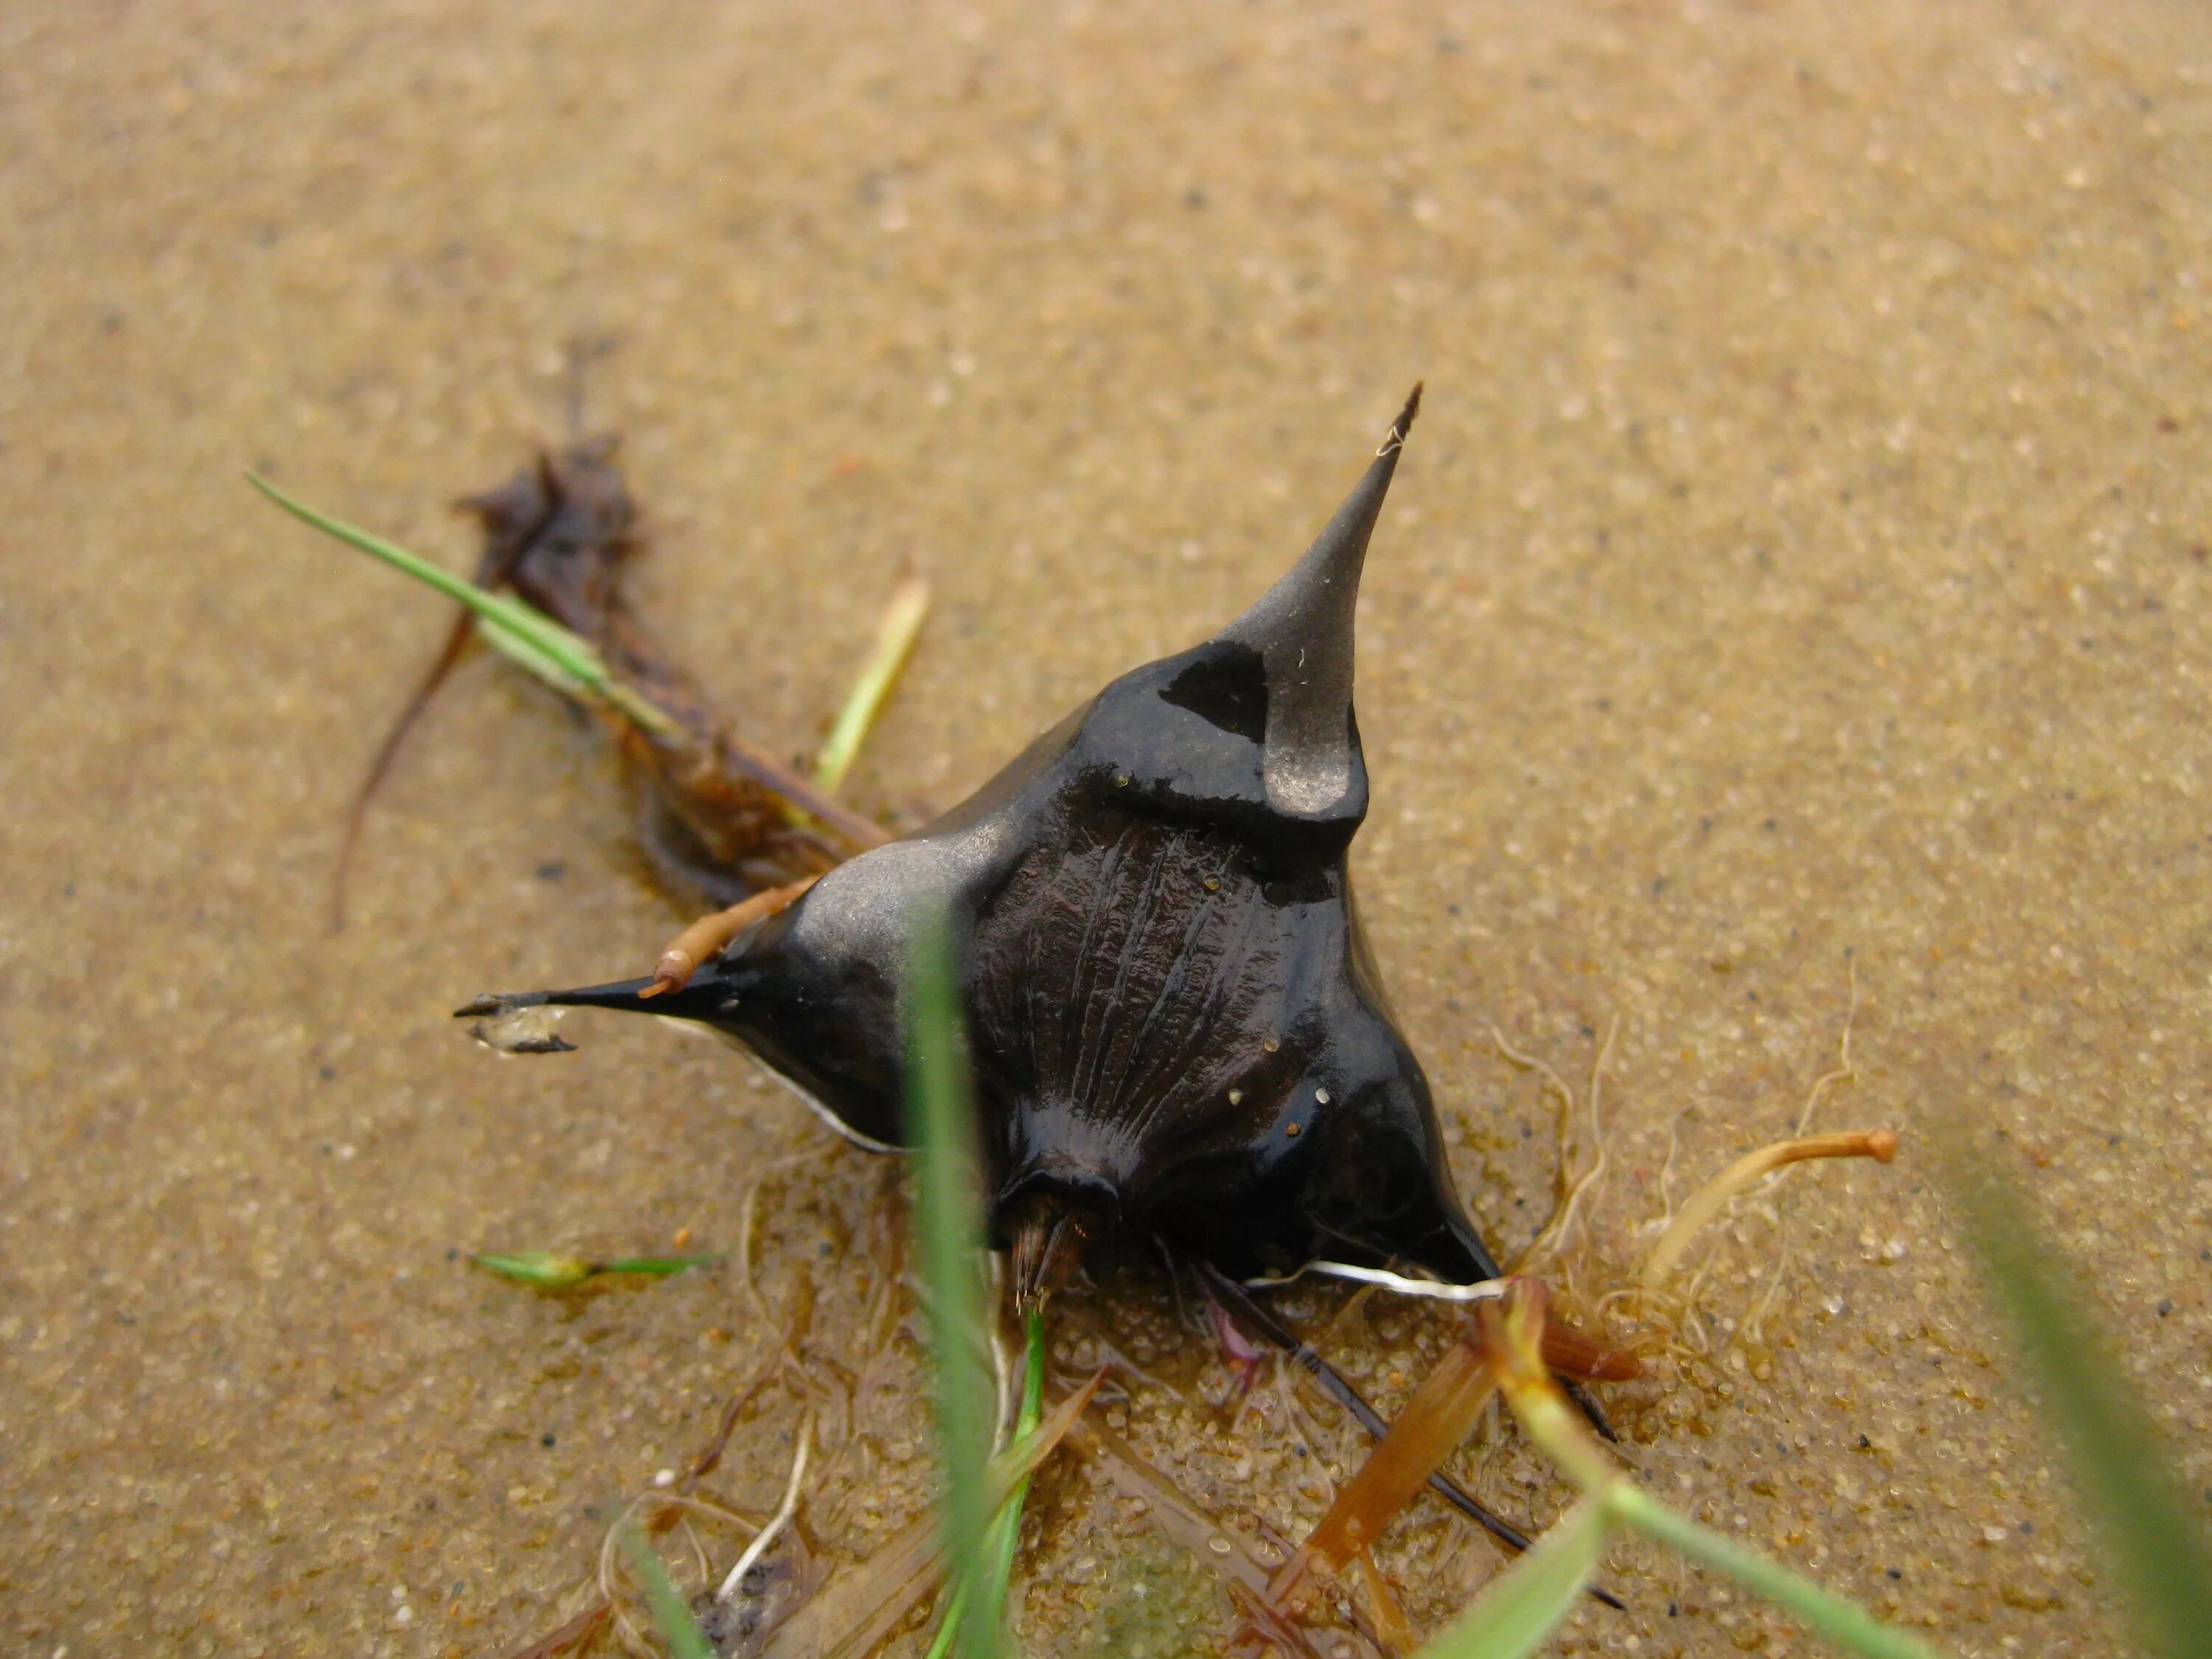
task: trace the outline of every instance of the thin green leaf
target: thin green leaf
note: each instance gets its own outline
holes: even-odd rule
[[[1486,1586],[1461,1619],[1423,1650],[1418,1659],[1517,1659],[1532,1653],[1576,1605],[1583,1587],[1595,1568],[1612,1522],[1603,1498],[1586,1496],[1522,1555]]]
[[[967,1048],[945,913],[919,917],[905,973],[904,1027],[908,1139],[918,1152],[920,1259],[927,1287],[943,1489],[940,1519],[952,1583],[962,1588],[969,1613],[955,1632],[956,1651],[964,1659],[994,1659],[999,1650],[1003,1586],[984,1570],[984,1545],[992,1505],[986,1471],[990,1450],[992,1379],[984,1355],[987,1347],[981,1188]]]
[[[626,1258],[601,1262],[545,1251],[474,1255],[467,1258],[471,1264],[511,1279],[542,1288],[564,1289],[601,1274],[626,1274],[665,1278],[690,1268],[711,1264],[714,1256]]]
[[[543,1288],[560,1289],[572,1286],[590,1277],[594,1270],[592,1263],[580,1258],[540,1252],[471,1255],[468,1259],[471,1264],[510,1279]]]
[[[1942,1659],[1939,1650],[1778,1563],[1745,1548],[1663,1505],[1625,1479],[1607,1492],[1607,1505],[1622,1522],[1638,1528],[1702,1565],[1724,1573],[1784,1609],[1806,1627],[1846,1650],[1867,1659]]]
[[[318,510],[250,471],[246,480],[278,506],[319,530],[395,568],[465,606],[475,616],[487,640],[531,672],[568,695],[604,701],[654,735],[679,736],[682,727],[666,714],[615,679],[597,651],[587,641],[516,597],[486,591],[426,559],[372,532]]]
[[[2026,1197],[1990,1163],[1954,1145],[1944,1162],[1948,1183],[1966,1219],[1966,1234],[2011,1330],[2016,1351],[2040,1396],[2040,1409],[2067,1450],[2069,1471],[2128,1596],[2142,1646],[2170,1659],[2204,1659],[2212,1655],[2212,1548],[2172,1474],[2179,1454],[2162,1446],[2108,1346],[2079,1302],[2047,1264],[2057,1256],[2029,1221]]]
[[[592,688],[608,677],[605,666],[590,644],[514,596],[488,592],[396,544],[310,506],[254,472],[246,473],[248,482],[285,510],[325,533],[397,568],[468,608],[488,627],[511,635],[550,662],[571,684]]]
[[[669,1577],[660,1559],[631,1527],[624,1523],[617,1534],[630,1565],[643,1583],[647,1601],[656,1624],[676,1659],[715,1659],[714,1651],[695,1620],[688,1605]]]
[[[825,795],[836,794],[866,736],[877,720],[901,671],[912,651],[927,613],[929,595],[927,584],[917,580],[905,584],[894,597],[878,631],[877,641],[817,756],[813,772],[814,781]]]
[[[623,1258],[593,1265],[595,1273],[626,1274],[665,1278],[696,1267],[711,1265],[715,1258],[710,1255],[694,1256]]]
[[[1016,1413],[1012,1438],[1018,1443],[1036,1431],[1041,1420],[1046,1355],[1042,1307],[1033,1307],[1026,1317],[1024,1334],[1024,1366],[1023,1392]],[[1030,1479],[1024,1474],[999,1513],[994,1543],[998,1551],[997,1576],[1003,1584],[1010,1576],[1019,1534],[1019,1522]]]
[[[1030,1483],[1029,1474],[1021,1477],[995,1516],[984,1547],[984,1569],[1000,1586],[1000,1600],[1003,1606],[1018,1543],[1020,1519]],[[1026,1317],[1024,1389],[1014,1425],[1014,1442],[1018,1444],[1036,1431],[1041,1418],[1045,1355],[1042,1308],[1033,1308]],[[945,1608],[925,1659],[946,1659],[965,1612],[965,1584],[956,1584],[946,1600]]]

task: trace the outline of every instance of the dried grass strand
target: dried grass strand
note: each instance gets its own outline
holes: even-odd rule
[[[1705,1184],[1683,1206],[1649,1256],[1641,1279],[1647,1291],[1662,1287],[1693,1237],[1735,1198],[1768,1175],[1792,1163],[1817,1158],[1869,1157],[1887,1164],[1894,1158],[1899,1140],[1893,1130],[1883,1129],[1805,1136],[1770,1144],[1743,1156]]]
[[[717,1600],[726,1602],[735,1598],[745,1574],[757,1564],[792,1522],[800,1498],[812,1441],[814,1420],[811,1414],[802,1418],[788,1480],[779,1506],[742,1552],[716,1592]]]

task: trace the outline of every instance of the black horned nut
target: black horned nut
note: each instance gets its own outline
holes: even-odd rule
[[[1086,1253],[1155,1234],[1236,1275],[1293,1268],[1322,1255],[1376,1265],[1398,1261],[1462,1283],[1498,1274],[1450,1183],[1427,1080],[1390,1014],[1351,897],[1346,854],[1368,808],[1368,780],[1353,705],[1354,608],[1365,551],[1420,398],[1417,387],[1351,495],[1290,573],[1212,640],[1123,675],[1042,736],[969,799],[924,829],[838,865],[787,909],[746,932],[678,991],[642,1002],[646,981],[491,1000],[502,1007],[546,1002],[657,1013],[708,1024],[752,1051],[851,1139],[889,1149],[902,1134],[897,971],[919,917],[949,914],[967,1016],[995,1237],[1014,1248],[1017,1300],[1045,1293]]]

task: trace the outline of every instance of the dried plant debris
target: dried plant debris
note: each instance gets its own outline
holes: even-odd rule
[[[1672,1138],[1659,1182],[1666,1212],[1632,1225],[1631,1237],[1606,1237],[1596,1219],[1599,1188],[1608,1162],[1601,1093],[1621,1022],[1614,1018],[1598,1042],[1583,1095],[1545,1060],[1515,1048],[1492,1026],[1492,1046],[1516,1069],[1534,1073],[1557,1105],[1559,1135],[1554,1203],[1550,1217],[1515,1263],[1516,1276],[1540,1277],[1605,1335],[1595,1339],[1565,1325],[1555,1314],[1544,1328],[1545,1358],[1567,1394],[1580,1401],[1579,1382],[1627,1380],[1662,1354],[1675,1364],[1677,1381],[1710,1374],[1713,1338],[1698,1303],[1718,1255],[1709,1252],[1692,1270],[1685,1266],[1691,1248],[1739,1198],[1773,1196],[1801,1163],[1860,1157],[1887,1164],[1899,1150],[1899,1137],[1889,1128],[1809,1135],[1805,1132],[1827,1091],[1856,1079],[1850,1044],[1861,994],[1854,963],[1836,1063],[1813,1081],[1798,1112],[1795,1135],[1747,1152],[1700,1188],[1679,1211],[1666,1195],[1676,1155]],[[1746,1315],[1728,1322],[1729,1345],[1745,1350],[1754,1377],[1765,1377],[1764,1321],[1790,1276],[1793,1260],[1785,1244],[1778,1249],[1763,1292]],[[1422,1295],[1496,1301],[1502,1285],[1422,1290]],[[1786,1240],[1786,1221],[1769,1206],[1762,1211]],[[1586,1145],[1577,1146],[1579,1123],[1587,1123]]]
[[[615,460],[616,439],[604,436],[540,453],[534,464],[502,484],[457,503],[482,526],[483,544],[473,582],[487,592],[509,592],[596,649],[612,677],[665,719],[650,723],[619,708],[602,711],[639,801],[641,841],[659,875],[678,890],[727,906],[757,890],[818,875],[849,855],[888,839],[879,826],[838,805],[829,791],[744,740],[732,716],[717,708],[697,680],[670,659],[640,622],[625,593],[625,575],[643,549],[636,508]],[[420,716],[467,651],[477,623],[465,610],[386,736],[349,806],[343,828],[333,897],[334,915],[342,915],[345,884],[368,805]],[[909,590],[900,596],[887,629],[898,627],[896,655],[866,683],[870,713],[879,707],[927,605]],[[848,762],[858,736],[847,734],[839,750]]]

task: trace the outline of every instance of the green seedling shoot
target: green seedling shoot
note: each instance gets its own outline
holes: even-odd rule
[[[468,1259],[471,1264],[519,1283],[543,1289],[562,1290],[603,1275],[629,1275],[660,1279],[713,1262],[713,1256],[653,1257],[623,1258],[601,1261],[545,1252],[471,1255]]]

